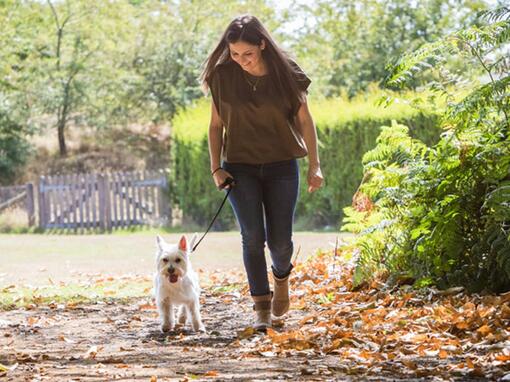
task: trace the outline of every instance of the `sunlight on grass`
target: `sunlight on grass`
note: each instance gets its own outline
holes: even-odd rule
[[[5,310],[18,308],[22,307],[29,308],[41,305],[64,304],[73,304],[94,302],[110,300],[114,299],[119,300],[132,298],[149,296],[152,292],[152,280],[147,277],[139,277],[133,278],[123,277],[117,278],[109,277],[107,278],[99,278],[90,282],[72,283],[61,283],[38,287],[10,285],[0,290],[0,310]]]

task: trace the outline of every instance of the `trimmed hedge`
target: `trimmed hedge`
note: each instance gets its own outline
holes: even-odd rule
[[[429,111],[419,111],[408,105],[395,103],[386,108],[375,106],[375,101],[379,96],[375,94],[349,101],[340,98],[323,100],[316,103],[309,101],[309,106],[317,128],[321,166],[325,180],[324,188],[309,195],[306,182],[307,164],[305,157],[299,161],[301,174],[300,195],[296,211],[296,229],[311,229],[332,226],[337,229],[343,216],[342,208],[351,204],[351,199],[362,178],[362,155],[373,148],[381,126],[391,124],[391,120],[407,125],[413,137],[423,140],[428,145],[435,143],[439,136],[437,115]],[[210,114],[210,100],[203,98],[191,107],[180,111],[173,120],[173,138],[171,152],[171,167],[172,201],[183,210],[183,217],[202,226],[207,226],[225,195],[216,189],[210,175],[210,169],[207,136]],[[236,225],[231,207],[227,206],[223,210],[214,226],[216,230],[231,229]]]

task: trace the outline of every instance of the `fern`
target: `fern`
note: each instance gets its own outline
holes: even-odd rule
[[[417,50],[401,57],[393,67],[386,83],[393,86],[404,86],[417,75],[429,70],[436,70],[442,75],[428,85],[428,89],[447,93],[451,92],[451,85],[463,81],[462,76],[455,76],[447,72],[444,64],[451,54],[469,64],[476,63],[489,80],[481,85],[473,82],[467,95],[453,94],[441,120],[444,130],[438,143],[431,147],[411,138],[407,127],[394,123],[390,126],[383,126],[375,148],[363,155],[364,177],[356,196],[369,199],[367,210],[346,209],[347,223],[343,228],[357,232],[358,258],[356,277],[358,284],[380,272],[388,272],[392,275],[405,274],[414,277],[419,285],[436,284],[441,287],[461,284],[472,290],[488,289],[498,291],[510,289],[510,181],[509,94],[510,78],[505,54],[510,36],[510,10],[504,7],[479,14],[484,24],[459,31],[439,41],[423,45]]]

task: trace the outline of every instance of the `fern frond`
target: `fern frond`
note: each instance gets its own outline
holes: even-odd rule
[[[393,65],[387,66],[387,70],[390,72],[383,82],[384,84],[401,88],[405,86],[418,73],[423,72],[447,60],[448,56],[464,52],[470,53],[475,58],[474,48],[485,49],[489,48],[494,49],[510,40],[510,21],[504,20],[491,24],[480,27],[475,26],[454,33],[438,41],[424,44],[418,49],[410,53],[405,54]]]
[[[508,7],[502,6],[492,10],[488,10],[480,11],[477,16],[479,19],[486,20],[490,22],[491,22],[510,19],[510,8]]]
[[[507,76],[493,82],[481,86],[474,90],[462,100],[456,104],[450,106],[446,113],[448,118],[457,122],[458,123],[464,123],[472,118],[473,114],[473,110],[478,110],[486,108],[498,109],[501,101],[499,94],[506,94],[508,89],[510,86],[510,76]]]

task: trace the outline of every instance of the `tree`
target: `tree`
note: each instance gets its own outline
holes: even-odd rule
[[[407,50],[416,48],[423,43],[432,41],[461,26],[471,24],[473,12],[486,8],[486,3],[478,0],[460,2],[456,1],[429,0],[416,2],[405,0],[380,1],[376,0],[349,1],[345,0],[335,1],[323,0],[317,2],[312,6],[302,6],[299,12],[313,21],[302,27],[294,45],[301,57],[313,70],[321,85],[322,92],[328,96],[339,94],[344,89],[350,97],[366,90],[370,83],[379,83],[387,75],[386,64]]]
[[[510,289],[510,102],[508,95],[510,80],[508,49],[510,42],[510,8],[503,7],[481,13],[478,25],[463,29],[402,56],[392,67],[387,82],[393,86],[402,86],[431,71],[442,71],[441,81],[432,81],[427,88],[447,97],[448,105],[443,116],[444,131],[439,142],[432,148],[410,138],[405,126],[384,127],[375,149],[364,155],[365,176],[357,199],[365,199],[364,204],[346,209],[349,219],[348,229],[362,234],[356,239],[360,252],[356,277],[358,283],[379,270],[388,271],[394,276],[404,275],[415,279],[418,285],[436,284],[440,286],[463,285],[474,291],[484,290],[503,291]],[[487,75],[474,81],[444,71],[444,64],[451,54],[463,60],[465,66],[477,66]]]

